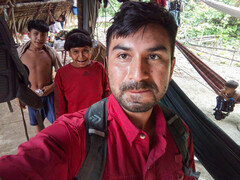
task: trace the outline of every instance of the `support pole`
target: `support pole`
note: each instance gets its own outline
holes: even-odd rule
[[[83,29],[83,1],[85,0],[77,0],[77,11],[78,15],[77,13],[78,19],[78,27],[79,29]]]

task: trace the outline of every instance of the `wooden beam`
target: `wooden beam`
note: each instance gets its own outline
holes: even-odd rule
[[[77,0],[77,11],[78,15],[77,13],[78,19],[78,27],[79,29],[83,29],[83,0]]]
[[[43,5],[51,3],[67,2],[69,1],[67,0],[49,0],[47,1],[43,1],[45,2],[41,1],[34,2],[24,3],[18,3],[14,5],[12,6],[14,7],[19,7],[30,6],[39,5]],[[0,8],[11,8],[11,6],[9,5],[0,5]]]

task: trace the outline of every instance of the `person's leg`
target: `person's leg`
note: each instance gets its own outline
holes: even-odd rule
[[[28,108],[30,123],[31,126],[35,126],[36,130],[37,133],[41,131],[43,129],[44,129],[43,119],[41,115],[43,113],[39,112],[35,111],[37,110],[30,108],[32,107],[28,107]]]
[[[56,118],[55,117],[54,102],[54,93],[52,93],[48,95],[45,100],[46,100],[46,106],[44,106],[45,114],[50,123],[53,124],[53,122],[54,122]]]

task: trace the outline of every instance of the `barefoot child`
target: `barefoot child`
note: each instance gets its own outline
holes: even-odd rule
[[[56,75],[54,83],[55,83],[54,92],[55,92],[54,97],[55,111],[56,117],[66,113],[71,113],[88,107],[94,103],[108,96],[110,91],[109,89],[107,77],[105,70],[102,64],[96,61],[90,61],[92,43],[91,39],[87,31],[78,29],[74,29],[67,34],[64,49],[69,52],[70,57],[72,58],[73,62],[59,69]]]
[[[28,35],[31,41],[29,41],[18,48],[18,53],[21,60],[23,64],[27,66],[29,70],[29,80],[31,83],[31,89],[35,92],[41,97],[43,104],[44,108],[40,111],[43,121],[46,117],[52,124],[55,119],[53,93],[54,88],[52,66],[57,71],[61,66],[58,55],[54,49],[49,47],[45,45],[49,29],[48,25],[44,21],[40,20],[31,20],[28,24]],[[32,109],[33,108],[28,107],[30,122],[31,126],[36,126],[37,133],[45,127],[38,124],[36,117],[36,110]]]

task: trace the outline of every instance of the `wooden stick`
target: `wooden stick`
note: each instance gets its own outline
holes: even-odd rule
[[[67,2],[67,0],[47,0],[49,1],[41,2],[36,2],[22,3],[18,3],[12,6],[15,7],[20,7],[38,5],[42,5],[52,3]],[[7,5],[0,5],[0,8],[11,8],[11,6]]]

